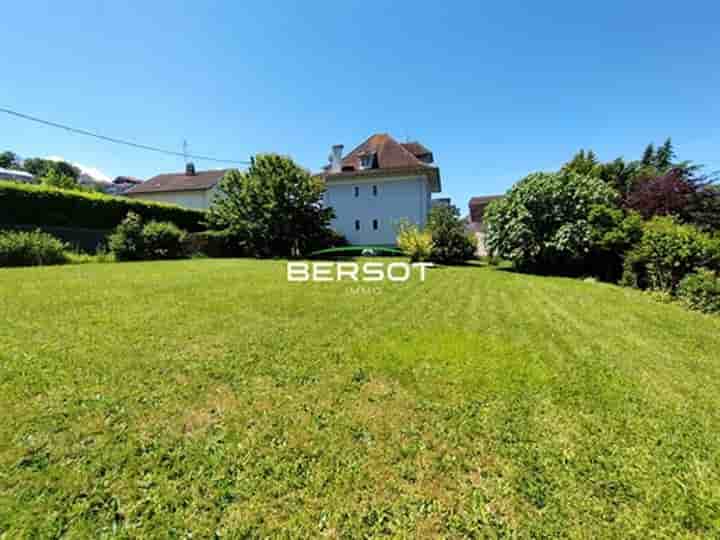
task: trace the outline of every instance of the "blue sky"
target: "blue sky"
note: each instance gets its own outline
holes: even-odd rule
[[[646,144],[672,135],[679,157],[706,164],[710,170],[720,169],[720,2],[627,2],[414,2],[200,2],[183,4],[176,2],[11,2],[3,7],[4,31],[4,84],[0,85],[0,106],[113,136],[180,151],[185,138],[194,153],[237,159],[268,150],[288,154],[313,171],[325,164],[331,144],[343,142],[348,150],[374,132],[389,132],[399,140],[416,139],[433,149],[443,177],[444,194],[465,210],[469,196],[502,192],[530,171],[556,169],[580,147],[593,148],[602,159],[637,158]],[[12,149],[24,157],[58,155],[109,174],[146,177],[183,168],[182,159],[122,147],[41,126],[0,114],[0,149]],[[215,168],[217,164],[197,162],[198,168]]]

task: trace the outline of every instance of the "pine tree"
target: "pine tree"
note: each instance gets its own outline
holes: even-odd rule
[[[660,148],[659,147],[655,156],[655,165],[659,170],[664,172],[672,166],[672,160],[674,159],[675,155],[672,143],[670,137],[668,137]]]
[[[644,151],[643,156],[641,160],[642,165],[646,166],[650,166],[654,164],[655,156],[655,152],[654,145],[651,143],[647,145]]]

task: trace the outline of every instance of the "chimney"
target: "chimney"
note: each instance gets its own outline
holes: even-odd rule
[[[195,176],[196,173],[194,163],[190,162],[189,161],[186,165],[186,176]]]
[[[329,159],[330,163],[330,173],[336,173],[341,172],[342,168],[342,154],[344,145],[340,144],[337,144],[332,146],[331,154]]]

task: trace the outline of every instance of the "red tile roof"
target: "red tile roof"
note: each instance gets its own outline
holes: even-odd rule
[[[416,157],[426,156],[428,155],[432,156],[432,152],[427,148],[423,145],[416,141],[415,142],[401,143],[402,146]]]
[[[338,172],[331,172],[328,165],[322,175],[328,178],[365,175],[376,176],[385,174],[420,173],[428,173],[433,184],[433,191],[437,192],[441,190],[438,167],[429,164],[419,159],[414,152],[419,152],[419,156],[433,155],[428,149],[419,143],[399,143],[388,134],[374,134],[342,158],[341,162],[342,170]],[[369,155],[373,157],[372,165],[366,169],[361,166],[361,159],[362,155]]]
[[[175,173],[161,174],[151,178],[145,182],[134,187],[125,193],[128,195],[147,193],[185,191],[206,190],[215,186],[229,169],[223,170],[198,171],[195,175],[188,175],[184,172]]]
[[[428,166],[417,158],[414,154],[399,143],[388,134],[374,134],[365,141],[345,156],[342,160],[342,166],[344,170],[351,167],[355,170],[362,170],[360,163],[360,156],[364,154],[374,154],[376,160],[374,168],[384,169],[393,168],[410,167],[414,168],[419,167]]]

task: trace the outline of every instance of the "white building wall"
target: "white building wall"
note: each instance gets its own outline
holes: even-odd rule
[[[326,206],[333,206],[336,216],[332,223],[333,228],[342,234],[353,244],[395,244],[396,240],[398,223],[402,218],[423,227],[426,223],[430,205],[431,193],[427,178],[422,176],[394,177],[353,178],[338,180],[329,179],[324,200]],[[373,230],[373,219],[378,221],[378,230]],[[373,195],[373,186],[377,186],[377,195]],[[355,220],[359,221],[360,229],[356,230]],[[359,196],[354,195],[357,186]]]
[[[146,193],[130,194],[129,196],[134,199],[144,200],[164,203],[173,204],[193,209],[204,210],[208,210],[212,196],[212,190],[206,190],[204,191],[186,191],[164,192]]]

